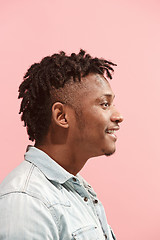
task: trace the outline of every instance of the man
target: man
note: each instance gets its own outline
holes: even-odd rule
[[[69,57],[63,52],[45,58],[39,63],[33,64],[27,72],[22,83],[19,88],[19,98],[22,98],[20,111],[22,120],[27,128],[29,139],[36,142],[34,146],[29,146],[25,155],[25,160],[7,176],[0,186],[0,240],[32,240],[68,240],[72,239],[87,240],[111,240],[116,239],[114,234],[107,221],[103,207],[92,188],[78,173],[89,158],[104,155],[109,156],[115,152],[115,143],[117,138],[114,132],[119,129],[119,124],[124,119],[116,109],[113,102],[114,98],[114,94],[107,79],[112,78],[111,73],[115,64],[103,59],[93,58],[82,50],[78,54],[72,53]]]

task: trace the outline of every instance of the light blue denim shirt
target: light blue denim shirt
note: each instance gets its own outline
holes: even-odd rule
[[[25,160],[6,177],[0,185],[0,240],[83,240],[112,240],[116,239],[112,230],[108,224],[103,207],[92,187],[78,174],[75,176],[69,173],[42,151],[31,145],[25,155]]]

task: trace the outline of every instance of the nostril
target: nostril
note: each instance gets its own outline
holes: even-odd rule
[[[123,121],[123,116],[114,116],[116,115],[112,116],[111,120],[114,122],[119,123]]]
[[[118,118],[114,121],[118,123],[119,123],[123,121],[123,117],[121,116],[117,117]]]

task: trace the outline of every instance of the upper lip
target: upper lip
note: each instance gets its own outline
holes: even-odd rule
[[[116,127],[111,127],[106,129],[106,133],[107,132],[111,130],[117,131],[121,128],[118,126],[114,126]]]

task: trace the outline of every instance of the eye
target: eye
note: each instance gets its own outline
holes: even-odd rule
[[[107,102],[105,102],[100,105],[104,108],[107,108],[111,105]]]

